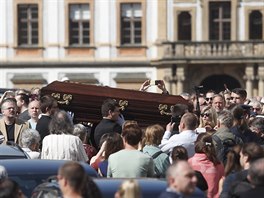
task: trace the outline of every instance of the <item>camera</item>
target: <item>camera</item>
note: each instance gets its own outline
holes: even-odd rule
[[[155,80],[155,85],[161,84],[162,82],[162,80]]]
[[[162,83],[162,80],[151,80],[150,83],[150,85],[157,85]]]
[[[180,115],[176,116],[172,116],[171,119],[171,123],[175,123],[177,125],[180,123],[181,117]]]

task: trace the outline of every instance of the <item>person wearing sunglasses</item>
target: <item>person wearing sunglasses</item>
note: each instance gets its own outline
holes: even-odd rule
[[[213,108],[209,106],[205,107],[201,112],[200,119],[200,123],[199,128],[204,128],[205,133],[206,132],[210,132],[214,131],[214,127],[216,126],[217,122],[217,114],[214,108]]]
[[[207,91],[205,99],[206,99],[206,102],[208,106],[212,106],[213,96],[215,95],[215,91],[211,90],[210,90],[208,91]]]

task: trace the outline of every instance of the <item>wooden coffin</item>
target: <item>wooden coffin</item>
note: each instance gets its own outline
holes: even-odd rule
[[[187,101],[180,96],[167,95],[163,94],[143,92],[139,91],[92,85],[88,85],[72,82],[64,82],[54,81],[41,89],[41,95],[49,94],[56,98],[59,104],[60,108],[74,113],[74,123],[98,123],[102,119],[101,112],[101,105],[105,99],[110,98],[117,100],[121,108],[121,111],[126,120],[134,120],[138,122],[141,127],[145,127],[154,124],[158,123],[165,127],[170,120],[170,108],[177,103],[188,104]]]

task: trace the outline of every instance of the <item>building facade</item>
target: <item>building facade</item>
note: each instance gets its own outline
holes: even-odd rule
[[[178,94],[184,91],[191,92],[194,86],[201,85],[208,89],[224,90],[224,83],[229,88],[242,87],[247,90],[249,97],[259,95],[264,96],[264,1],[255,0],[117,0],[0,0],[0,87],[17,88],[30,88],[36,86],[42,86],[55,80],[59,80],[66,77],[70,80],[85,83],[132,89],[138,89],[141,83],[148,79],[164,79],[170,92],[174,94]],[[154,85],[149,91],[157,91]]]

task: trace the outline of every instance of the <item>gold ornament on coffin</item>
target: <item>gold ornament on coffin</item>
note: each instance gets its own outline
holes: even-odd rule
[[[71,94],[63,94],[61,98],[61,94],[59,93],[52,93],[51,96],[52,96],[57,100],[59,104],[62,104],[69,105],[72,100],[72,98],[73,98]]]
[[[120,100],[119,103],[120,108],[123,112],[125,110],[128,105],[128,101],[126,100]]]
[[[171,115],[171,109],[173,108],[172,105],[169,109],[169,106],[165,104],[159,104],[158,110],[159,109],[161,115]]]

